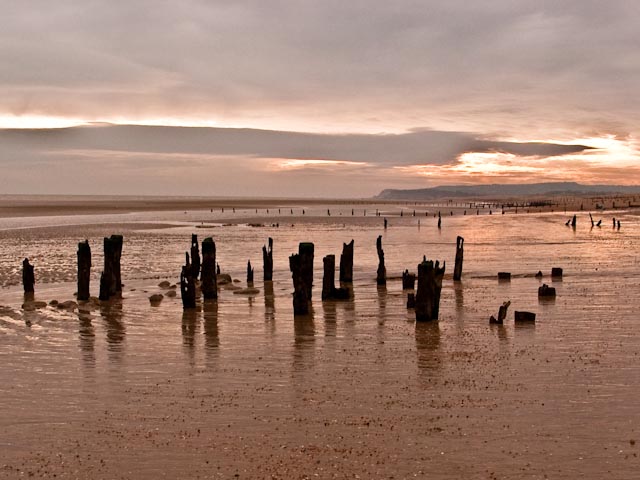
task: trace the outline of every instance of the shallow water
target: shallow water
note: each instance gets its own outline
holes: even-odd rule
[[[262,210],[165,212],[0,219],[0,343],[3,365],[0,375],[0,477],[24,476],[70,478],[332,478],[409,478],[637,478],[640,434],[640,276],[637,251],[640,232],[638,211],[605,212],[603,228],[589,229],[587,213],[579,214],[577,230],[565,227],[566,214],[443,215],[443,229],[437,230],[433,207],[411,216],[413,207],[380,205],[391,224],[386,232],[371,208],[333,205]],[[20,262],[27,255],[36,268],[36,300],[73,300],[77,241],[89,238],[93,251],[92,292],[97,292],[102,236],[121,232],[125,238],[122,260],[124,298],[86,311],[65,312],[49,306],[31,313],[21,309]],[[192,233],[215,238],[220,267],[244,282],[246,261],[251,258],[260,293],[250,298],[222,288],[217,303],[200,304],[196,312],[183,313],[180,298],[166,298],[155,308],[147,300],[161,280],[176,281]],[[416,324],[397,278],[390,279],[385,289],[375,286],[375,238],[382,234],[388,276],[398,277],[406,267],[414,271],[423,255],[448,262],[438,323]],[[312,315],[293,318],[288,258],[301,240],[315,242],[315,283]],[[342,302],[320,302],[322,256],[333,252],[339,258],[341,245],[355,239],[353,300]],[[551,283],[549,271],[556,266],[565,268],[555,301],[538,301],[536,271],[546,273],[541,282]],[[261,248],[269,236],[274,238],[274,282],[262,283]],[[466,238],[463,282],[451,282],[457,234]],[[488,319],[506,299],[512,302],[505,326],[489,326]],[[536,324],[522,325],[513,323],[513,310],[537,312]],[[511,271],[512,282],[498,283],[497,271]],[[611,215],[621,220],[621,230],[611,229]]]

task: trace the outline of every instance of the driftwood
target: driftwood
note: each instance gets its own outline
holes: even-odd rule
[[[190,253],[191,251],[191,262],[192,276],[197,280],[200,274],[201,265],[201,261],[198,242],[197,236],[196,234],[192,234]]]
[[[509,307],[511,303],[512,302],[508,301],[501,304],[503,305],[499,307],[498,317],[497,319],[493,316],[490,317],[490,324],[503,324],[507,314],[508,307]]]
[[[335,299],[349,299],[349,288],[335,288],[335,255],[328,255],[323,258],[323,277],[322,300]]]
[[[415,287],[415,282],[416,278],[415,274],[409,273],[409,271],[405,270],[402,275],[402,282],[403,290],[413,290]]]
[[[104,238],[104,269],[101,274],[100,285],[100,292],[99,296],[100,300],[108,300],[115,296],[120,296],[122,291],[121,272],[121,267],[120,263],[123,244],[123,237],[120,235],[111,235],[113,236]]]
[[[202,260],[201,289],[205,300],[213,300],[217,299],[217,286],[216,263],[216,247],[215,243],[211,237],[207,237],[202,243]],[[192,307],[184,307],[188,309]]]
[[[352,283],[353,279],[353,266],[354,244],[353,238],[350,243],[343,243],[343,250],[340,259],[339,281],[346,283]]]
[[[464,238],[460,236],[457,237],[455,262],[453,278],[454,281],[461,281],[463,262],[463,256],[464,250],[463,246],[464,242]]]
[[[263,261],[264,281],[271,281],[273,273],[273,240],[270,236],[268,239],[268,248],[266,245],[262,247],[263,255]]]
[[[90,297],[90,273],[92,264],[91,261],[91,249],[88,240],[78,243],[77,260],[78,263],[77,268],[77,301],[88,301]]]
[[[536,314],[531,312],[519,311],[515,311],[514,314],[515,322],[535,322],[536,316]]]
[[[376,279],[377,285],[386,285],[386,268],[384,262],[384,252],[382,248],[382,236],[378,236],[376,243],[377,252],[379,263],[377,270],[377,277]]]
[[[196,288],[195,279],[193,276],[193,269],[189,259],[189,253],[185,254],[186,258],[186,262],[182,269],[180,277],[180,286],[183,309],[192,309],[196,307]]]
[[[247,284],[249,285],[253,285],[254,277],[254,270],[252,266],[250,260],[248,260],[247,267]]]
[[[418,286],[415,298],[416,321],[426,321],[437,320],[439,315],[439,304],[442,285],[442,281],[446,266],[445,262],[440,269],[439,262],[427,261],[425,256],[422,261],[418,266]]]
[[[22,280],[25,293],[34,293],[34,286],[35,282],[34,267],[30,263],[28,258],[24,258],[22,265],[23,265],[22,272]]]

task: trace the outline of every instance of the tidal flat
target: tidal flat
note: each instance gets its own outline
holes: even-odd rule
[[[208,207],[191,203],[136,210],[136,204],[104,209],[70,208],[14,209],[0,219],[0,478],[427,478],[636,479],[640,467],[640,209],[591,210],[603,226],[591,228],[588,211],[479,211],[443,204],[240,201],[226,200]],[[239,295],[223,284],[216,302],[198,302],[197,309],[183,312],[179,293],[152,306],[147,297],[168,291],[158,286],[161,281],[176,284],[192,234],[215,239],[220,268],[245,287],[247,259],[254,265],[256,294]],[[74,300],[77,243],[88,238],[93,254],[91,293],[96,296],[102,264],[102,237],[114,234],[124,235],[122,259],[123,298],[64,310],[48,302]],[[438,322],[416,323],[413,310],[408,310],[400,278],[405,268],[413,272],[423,257],[447,261]],[[355,242],[353,296],[347,301],[321,301],[322,256],[339,253],[352,238]],[[310,315],[293,316],[288,258],[304,240],[315,243],[314,290]],[[35,268],[35,300],[48,303],[43,308],[23,309],[20,262],[27,256]],[[274,241],[274,281],[262,282],[262,247],[270,236]],[[376,238],[382,234],[388,280],[386,287],[376,286]],[[457,235],[466,238],[462,281],[452,280]],[[504,301],[512,302],[504,325],[488,325]],[[514,323],[515,310],[536,312],[536,323]],[[538,299],[538,288],[544,282],[557,289],[556,299]],[[552,267],[563,267],[563,279],[551,279]],[[498,282],[497,272],[511,272],[510,282]],[[576,213],[576,229],[564,225]],[[621,229],[611,227],[613,217],[621,221]],[[442,213],[442,226],[438,230],[436,212]]]

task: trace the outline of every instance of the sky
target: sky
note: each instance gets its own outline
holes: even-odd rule
[[[640,181],[640,4],[634,0],[591,1],[533,0],[361,1],[307,0],[167,1],[0,1],[0,193],[229,195],[331,197],[369,197],[386,188],[413,188],[458,184],[570,181],[638,185]]]

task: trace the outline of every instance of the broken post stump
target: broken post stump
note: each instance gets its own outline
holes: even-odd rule
[[[91,249],[88,240],[78,243],[77,260],[78,263],[77,268],[77,301],[88,301],[90,297],[90,273],[92,264],[91,263]]]
[[[460,281],[461,279],[463,263],[463,256],[464,250],[463,246],[464,242],[464,238],[460,236],[457,237],[455,262],[453,278],[454,281]]]
[[[538,297],[555,297],[556,295],[556,290],[554,287],[550,287],[546,284],[544,284],[538,288]]]
[[[415,281],[416,277],[415,274],[409,273],[409,271],[405,270],[402,275],[402,282],[403,290],[413,290],[415,287]]]
[[[444,275],[446,263],[440,269],[439,262],[427,261],[425,256],[422,261],[418,266],[418,286],[415,298],[416,321],[426,321],[437,320],[439,315],[439,306],[442,284],[442,280]]]
[[[202,254],[201,277],[201,290],[205,300],[213,300],[217,299],[217,286],[216,263],[216,247],[215,243],[211,237],[206,237],[202,243]]]
[[[535,322],[536,316],[536,314],[531,312],[520,311],[516,311],[515,310],[514,315],[515,322]]]
[[[24,258],[22,265],[23,265],[22,272],[22,280],[25,293],[34,293],[34,286],[35,282],[34,267],[30,263],[28,258]]]
[[[490,320],[490,324],[503,324],[507,314],[508,307],[509,307],[511,303],[512,302],[508,301],[507,302],[503,302],[502,306],[499,307],[498,318],[496,319],[495,317],[491,316],[489,320]]]
[[[376,279],[377,285],[386,285],[386,268],[384,262],[384,252],[382,248],[382,236],[377,236],[376,246],[379,263],[377,270],[377,275]]]
[[[353,238],[350,243],[343,243],[343,249],[342,253],[340,257],[340,262],[339,281],[346,283],[352,283],[353,279],[353,266],[354,244]]]
[[[571,222],[571,226],[572,228],[576,228],[577,222],[577,218],[575,214],[574,214],[572,219]]]
[[[501,281],[510,281],[511,279],[511,273],[509,272],[498,272],[498,280]]]
[[[200,274],[201,265],[201,261],[198,242],[197,236],[196,234],[192,234],[190,253],[191,251],[191,262],[192,276],[197,280]]]
[[[303,276],[304,283],[306,290],[306,295],[309,302],[312,298],[313,274],[314,248],[314,244],[310,242],[301,242],[299,245],[299,254],[301,258],[301,272]]]
[[[186,262],[181,271],[180,280],[181,297],[183,305],[183,309],[192,309],[196,307],[196,290],[195,279],[193,276],[193,271],[192,266],[189,261],[189,253],[186,251]]]
[[[121,267],[120,263],[123,243],[123,237],[120,235],[113,235],[104,238],[104,269],[101,274],[100,285],[100,290],[99,299],[105,301],[110,299],[110,298],[121,294],[122,289],[121,276]]]
[[[250,260],[248,260],[247,267],[247,283],[248,285],[252,285],[254,280],[254,269],[252,268]]]
[[[415,308],[415,302],[416,302],[414,293],[408,293],[407,298],[407,303],[406,305],[407,309]]]
[[[554,278],[562,278],[563,274],[563,269],[558,267],[554,267],[552,268],[551,277]]]
[[[263,254],[263,281],[271,281],[273,273],[273,255],[272,257],[273,249],[273,240],[270,236],[268,239],[268,247],[264,244],[262,248]]]
[[[307,289],[305,285],[302,270],[302,259],[300,254],[294,254],[289,257],[289,264],[294,286],[293,299],[293,303],[294,315],[306,315],[309,311],[309,300],[307,294]]]
[[[349,299],[349,288],[335,288],[335,255],[328,255],[323,258],[323,277],[322,300],[335,299]]]

